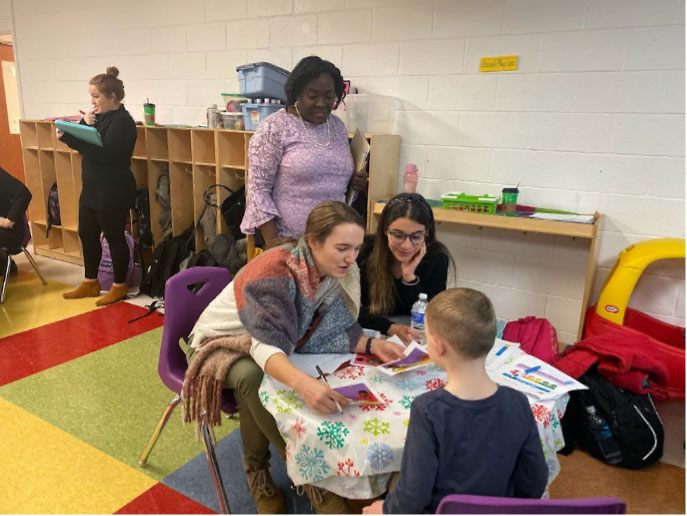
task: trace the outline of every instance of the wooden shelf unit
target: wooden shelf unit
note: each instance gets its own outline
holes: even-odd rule
[[[594,214],[594,222],[590,224],[535,219],[520,217],[510,217],[496,214],[492,215],[471,213],[434,207],[433,212],[437,225],[443,223],[495,228],[523,232],[541,233],[587,239],[589,248],[581,311],[578,325],[577,340],[581,340],[584,325],[584,321],[594,279],[596,267],[596,242],[602,217],[598,212]],[[373,205],[372,215],[368,220],[368,231],[376,231],[379,218],[385,205],[381,198],[377,198]],[[393,196],[386,196],[385,200]]]
[[[223,184],[235,191],[245,184],[245,176],[248,169],[248,144],[253,132],[236,130],[155,126],[151,127],[137,126],[137,138],[130,166],[138,187],[149,189],[151,222],[154,244],[162,240],[162,230],[158,222],[161,207],[156,201],[155,192],[159,176],[165,170],[169,172],[173,235],[180,234],[199,218],[205,206],[203,194],[211,184]],[[31,227],[36,254],[80,264],[83,260],[78,231],[78,201],[81,190],[81,156],[56,138],[54,122],[21,119],[20,129],[27,184],[33,196],[30,208]],[[372,200],[395,195],[399,164],[400,139],[398,135],[369,134],[370,151],[367,213],[371,215],[373,206]],[[62,226],[53,226],[46,237],[46,204],[50,188],[55,181],[58,185]],[[196,250],[206,248],[202,233],[195,232]],[[217,209],[218,232],[229,233],[225,223]],[[219,205],[229,194],[224,188],[217,192]],[[373,217],[369,216],[368,229]],[[248,245],[252,248],[252,237]]]

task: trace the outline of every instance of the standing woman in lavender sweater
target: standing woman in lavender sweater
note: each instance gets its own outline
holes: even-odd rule
[[[325,200],[344,201],[349,182],[357,192],[364,190],[367,184],[367,174],[363,171],[355,172],[345,124],[330,112],[343,100],[345,85],[340,71],[335,65],[316,56],[309,56],[301,60],[293,69],[285,85],[288,107],[273,114],[260,123],[249,144],[249,167],[246,186],[246,210],[240,229],[244,234],[254,234],[258,228],[267,248],[274,247],[280,239],[303,236],[308,215],[316,205]]]

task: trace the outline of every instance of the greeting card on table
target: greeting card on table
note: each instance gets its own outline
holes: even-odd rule
[[[487,371],[492,380],[499,384],[508,386],[542,400],[553,399],[569,391],[587,389],[587,387],[549,364],[535,357],[523,353],[510,362]]]
[[[395,375],[414,369],[428,366],[431,362],[429,356],[424,348],[413,341],[404,351],[405,358],[378,365],[377,368],[386,374],[391,375]]]
[[[357,383],[337,386],[331,386],[333,390],[340,393],[351,401],[351,403],[359,405],[369,405],[384,404],[381,398],[364,382],[355,382]]]

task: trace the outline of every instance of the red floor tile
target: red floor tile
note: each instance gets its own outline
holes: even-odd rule
[[[115,304],[10,336],[0,340],[0,351],[2,355],[2,366],[0,370],[0,386],[98,350],[156,328],[163,324],[163,318],[158,312],[128,325],[127,321],[146,313],[147,309],[125,302]]]
[[[163,484],[158,483],[123,507],[114,513],[117,514],[217,514],[206,506],[200,504],[175,490],[170,488]]]

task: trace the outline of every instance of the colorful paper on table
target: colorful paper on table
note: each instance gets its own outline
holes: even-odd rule
[[[375,355],[362,353],[357,353],[352,361],[352,365],[357,365],[375,367],[380,365],[381,361]]]
[[[427,366],[432,363],[425,349],[413,341],[404,351],[405,358],[385,363],[380,365],[376,368],[389,375],[394,375],[418,368]]]
[[[83,141],[103,148],[103,143],[100,134],[95,127],[86,125],[59,120],[55,120],[56,127],[61,131],[69,134]]]
[[[510,358],[517,354],[520,344],[503,340],[496,337],[494,345],[488,354],[486,359],[485,366],[487,369],[499,367],[501,365],[508,362]]]
[[[516,356],[514,360],[508,361],[495,367],[487,368],[487,372],[493,381],[499,384],[509,386],[534,397],[543,400],[553,399],[571,391],[587,389],[587,387],[549,364],[533,356],[522,353]]]
[[[331,389],[341,394],[350,400],[352,404],[361,405],[373,405],[384,404],[380,397],[364,382],[357,382],[352,384],[336,386],[331,385]]]

